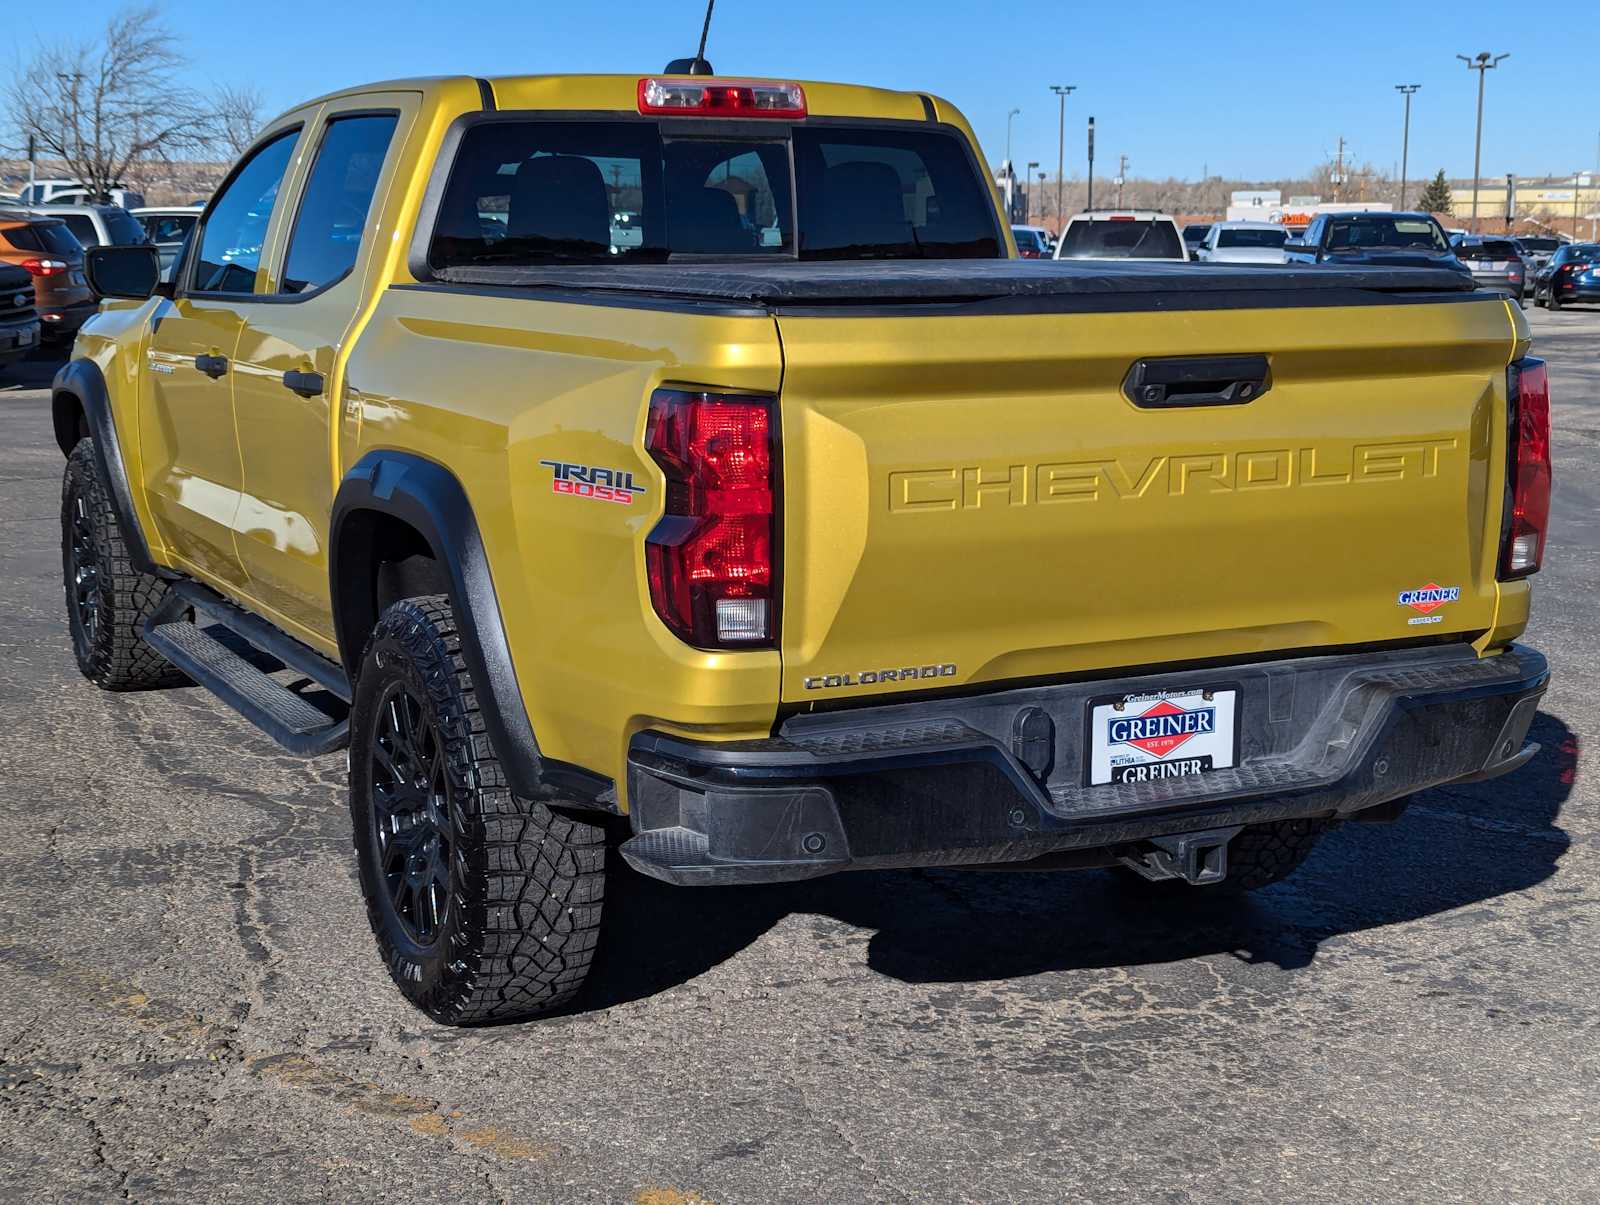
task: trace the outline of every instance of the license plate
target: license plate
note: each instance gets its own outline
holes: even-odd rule
[[[18,344],[21,346],[28,346],[32,344],[35,336],[34,331],[30,329],[22,332],[18,337]]]
[[[1087,785],[1149,781],[1192,776],[1238,764],[1237,687],[1197,687],[1098,699],[1088,705]]]

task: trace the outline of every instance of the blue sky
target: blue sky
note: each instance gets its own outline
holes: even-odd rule
[[[1355,161],[1388,170],[1400,160],[1402,104],[1394,83],[1422,84],[1413,104],[1410,175],[1471,175],[1476,79],[1453,55],[1488,50],[1512,56],[1488,77],[1483,175],[1559,173],[1595,167],[1600,133],[1600,4],[1585,0],[1531,11],[1475,0],[1445,5],[1347,0],[1332,6],[1146,3],[1028,4],[1013,16],[1002,5],[940,0],[815,0],[809,4],[719,0],[707,53],[719,72],[837,80],[936,91],[968,113],[992,162],[1004,156],[1007,110],[1021,107],[1013,128],[1013,157],[1055,168],[1057,104],[1048,84],[1077,84],[1067,109],[1068,174],[1084,171],[1083,126],[1089,113],[1098,119],[1096,175],[1112,175],[1118,154],[1130,156],[1130,176],[1271,178],[1306,173],[1346,137]],[[282,0],[266,3],[169,0],[164,11],[190,57],[196,84],[228,79],[257,85],[275,111],[321,91],[361,81],[417,74],[500,74],[576,71],[650,72],[693,50],[703,13],[701,0],[567,0],[563,3],[426,3],[419,0]],[[29,33],[48,41],[80,35],[120,6],[82,1],[72,5],[28,6],[6,23],[13,53],[21,58]]]

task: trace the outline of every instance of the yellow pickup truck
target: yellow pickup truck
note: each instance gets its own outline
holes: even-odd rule
[[[1450,271],[1021,262],[967,121],[937,96],[819,83],[665,75],[415,80],[348,90],[305,104],[274,121],[216,190],[168,284],[150,248],[98,248],[88,266],[106,302],[54,383],[54,427],[67,462],[62,511],[66,612],[82,672],[108,691],[198,682],[291,751],[316,756],[348,745],[349,797],[361,883],[380,950],[404,995],[441,1022],[472,1023],[532,1015],[570,1001],[594,958],[610,840],[635,871],[684,885],[758,883],[885,866],[1111,867],[1152,881],[1255,888],[1287,875],[1334,822],[1392,819],[1419,788],[1510,771],[1534,754],[1525,738],[1548,676],[1544,658],[1519,644],[1544,543],[1550,479],[1547,382],[1518,309]]]

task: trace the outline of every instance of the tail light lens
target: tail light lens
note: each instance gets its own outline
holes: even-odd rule
[[[21,266],[34,277],[49,277],[65,273],[68,269],[68,265],[64,262],[59,260],[30,258],[22,262]]]
[[[776,637],[775,551],[776,547],[774,401],[768,398],[660,388],[652,395],[645,446],[667,476],[665,514],[646,541],[646,558],[652,605],[668,628],[690,645],[708,649],[772,647]]]
[[[1514,364],[1508,374],[1509,424],[1510,438],[1506,519],[1501,543],[1501,579],[1512,579],[1530,575],[1540,569],[1548,523],[1552,476],[1548,382],[1545,361],[1528,357]]]

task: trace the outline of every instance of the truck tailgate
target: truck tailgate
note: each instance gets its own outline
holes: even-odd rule
[[[889,306],[871,310],[777,309],[785,363],[782,391],[783,525],[783,700],[805,702],[1099,670],[1480,632],[1492,626],[1498,596],[1495,568],[1505,474],[1505,387],[1515,334],[1504,302],[1479,296],[1358,305],[1164,309],[989,314]],[[1271,386],[1244,404],[1142,409],[1124,394],[1124,379],[1141,358],[1265,355]]]

